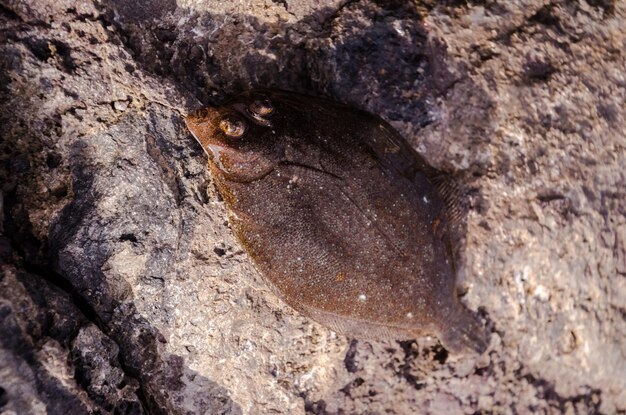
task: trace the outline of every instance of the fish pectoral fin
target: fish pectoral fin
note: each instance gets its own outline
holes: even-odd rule
[[[298,167],[329,176],[335,179],[341,180],[342,178],[335,174],[325,170],[321,167],[317,167],[302,163],[291,161],[286,160],[279,163],[286,166]]]

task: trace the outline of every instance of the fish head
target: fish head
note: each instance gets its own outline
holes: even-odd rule
[[[185,121],[188,128],[207,154],[213,171],[229,180],[239,182],[249,182],[257,180],[269,174],[281,160],[282,150],[278,134],[275,127],[274,119],[277,111],[271,99],[265,94],[256,92],[243,94],[220,107],[207,107],[194,112],[185,117]]]

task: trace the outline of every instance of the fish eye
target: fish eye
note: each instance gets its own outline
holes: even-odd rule
[[[254,101],[249,105],[248,110],[253,115],[256,117],[262,117],[270,115],[274,112],[274,108],[271,103],[268,99],[260,99]]]
[[[246,127],[242,120],[231,117],[224,117],[219,123],[219,127],[227,136],[235,138],[241,137],[244,134]]]

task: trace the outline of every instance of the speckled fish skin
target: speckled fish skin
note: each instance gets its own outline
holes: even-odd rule
[[[488,343],[487,331],[459,301],[456,292],[456,273],[449,210],[434,183],[441,174],[429,166],[392,127],[378,117],[335,102],[283,91],[257,90],[244,93],[221,107],[202,109],[186,117],[187,126],[209,155],[209,166],[218,188],[231,211],[233,229],[269,284],[289,305],[335,331],[355,338],[404,340],[430,334],[437,335],[446,348],[455,353],[471,350],[483,353]]]

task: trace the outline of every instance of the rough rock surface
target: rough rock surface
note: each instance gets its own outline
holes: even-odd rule
[[[0,0],[0,413],[96,413],[319,414],[626,413],[626,4],[609,0],[530,0],[492,1],[250,0],[245,2],[150,0],[136,1]],[[212,185],[203,152],[183,126],[181,114],[253,86],[273,86],[329,97],[378,113],[393,124],[430,163],[461,178],[470,204],[461,280],[466,306],[483,314],[493,332],[490,348],[483,356],[451,356],[431,337],[408,342],[368,342],[343,338],[296,313],[269,292],[231,234],[223,206]]]

